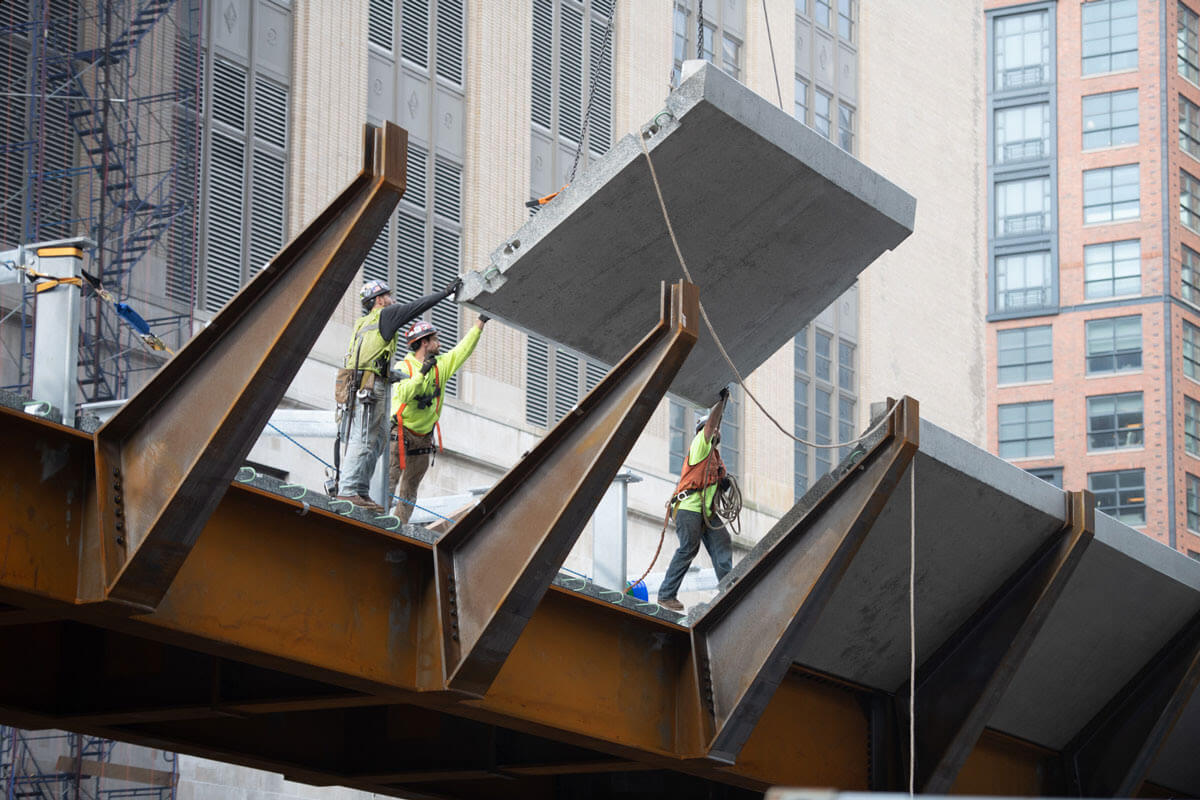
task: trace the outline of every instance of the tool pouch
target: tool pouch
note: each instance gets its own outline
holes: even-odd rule
[[[373,393],[375,382],[378,376],[373,372],[365,369],[362,374],[362,378],[359,387],[360,392],[366,392],[368,395]]]
[[[352,387],[355,370],[340,367],[337,371],[335,383],[335,403],[341,407],[345,407],[349,402],[353,390]]]

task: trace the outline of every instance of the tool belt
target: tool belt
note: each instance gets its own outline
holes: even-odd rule
[[[437,452],[437,447],[433,446],[426,446],[426,447],[406,449],[405,451],[406,455],[420,455],[431,454]]]
[[[344,406],[348,404],[351,395],[362,392],[367,394],[359,394],[360,399],[372,394],[378,375],[370,370],[358,370],[347,368],[339,368],[336,375],[335,386],[335,404]],[[356,374],[358,377],[356,386]]]

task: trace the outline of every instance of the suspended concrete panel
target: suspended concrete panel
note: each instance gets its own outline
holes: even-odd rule
[[[704,65],[667,98],[665,109],[640,131],[650,152],[680,246],[703,303],[725,347],[743,375],[756,368],[847,288],[880,254],[902,242],[912,231],[916,200],[829,141],[711,65]],[[657,311],[660,283],[683,277],[662,216],[647,162],[637,136],[630,133],[493,253],[489,266],[467,274],[461,299],[471,306],[608,363],[617,363]],[[703,325],[700,341],[671,386],[674,393],[704,405],[714,401],[718,387],[734,379]]]

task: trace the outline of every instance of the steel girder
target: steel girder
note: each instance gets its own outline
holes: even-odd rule
[[[208,324],[96,433],[96,512],[84,546],[91,552],[80,593],[85,599],[114,601],[145,610],[158,605],[201,531],[351,282],[405,189],[407,133],[390,122],[383,129],[365,127],[363,170],[333,202],[268,264]]]

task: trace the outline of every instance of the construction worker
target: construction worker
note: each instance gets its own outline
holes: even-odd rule
[[[397,436],[397,456],[389,463],[389,486],[394,497],[399,483],[399,499],[390,512],[404,523],[411,517],[419,485],[431,463],[434,452],[440,447],[440,428],[438,423],[442,409],[446,384],[474,351],[488,317],[482,314],[475,324],[455,347],[443,355],[437,330],[430,322],[418,321],[409,330],[407,336],[410,351],[397,369],[402,379],[393,386],[391,403],[399,430]],[[436,429],[439,441],[438,448],[433,444]]]
[[[717,448],[720,438],[720,423],[729,394],[728,388],[722,388],[719,399],[706,416],[700,418],[673,496],[670,502],[679,543],[658,590],[658,605],[682,613],[685,609],[676,596],[683,579],[703,543],[713,564],[719,582],[732,568],[732,540],[721,521],[712,515],[713,501],[719,484],[726,479],[726,470]]]
[[[389,287],[377,280],[368,280],[359,292],[364,314],[355,326],[342,370],[338,374],[337,399],[340,413],[344,415],[339,421],[339,438],[345,429],[348,441],[344,467],[340,471],[336,500],[347,500],[355,506],[384,514],[384,508],[369,499],[369,486],[376,463],[387,441],[387,413],[384,409],[389,372],[401,329],[437,303],[455,294],[462,284],[457,278],[443,289],[402,305],[394,302]]]

